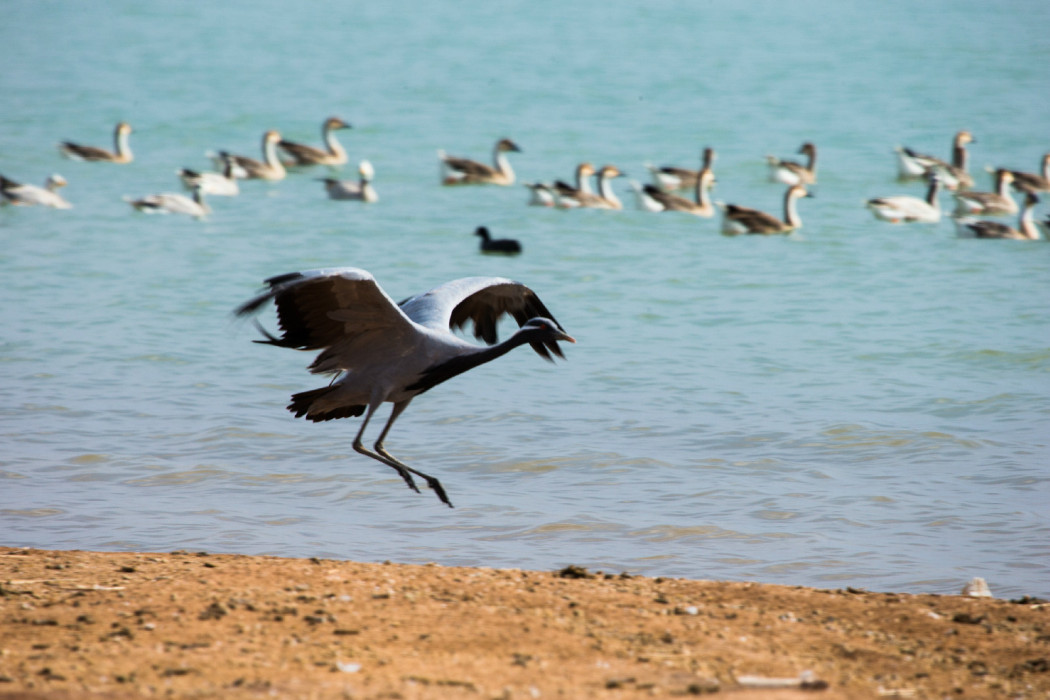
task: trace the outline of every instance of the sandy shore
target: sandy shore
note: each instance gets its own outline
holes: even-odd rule
[[[107,553],[0,548],[0,698],[260,697],[345,698],[626,698],[714,693],[735,698],[1011,697],[1044,699],[1050,695],[1050,608],[1040,601],[897,594],[601,574],[574,569],[558,572],[456,568],[192,553]],[[796,689],[769,689],[763,685],[790,682]]]

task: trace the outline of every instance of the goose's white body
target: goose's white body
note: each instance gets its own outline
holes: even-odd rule
[[[68,141],[60,143],[58,147],[60,151],[65,157],[75,160],[118,163],[123,164],[132,162],[134,157],[129,145],[129,136],[132,132],[131,126],[125,122],[121,122],[116,125],[114,133],[114,150],[110,151],[99,147],[83,145]]]
[[[766,235],[787,234],[802,227],[802,222],[797,211],[797,202],[799,198],[811,196],[803,185],[793,185],[787,188],[784,197],[784,219],[779,219],[772,215],[759,210],[732,204],[717,203],[723,211],[722,233],[726,235],[757,234]]]
[[[289,158],[283,164],[293,166],[301,166],[324,165],[333,166],[345,164],[348,160],[346,152],[334,134],[336,130],[351,128],[349,124],[337,117],[330,117],[323,122],[321,128],[324,147],[320,148],[309,145],[284,140],[280,140],[277,145]]]
[[[138,199],[133,199],[126,196],[125,200],[136,210],[148,213],[179,214],[203,219],[211,210],[204,202],[200,186],[193,189],[193,198],[177,193],[164,193],[148,195]]]
[[[1011,240],[1037,240],[1041,238],[1039,229],[1034,221],[1033,210],[1039,199],[1034,193],[1026,193],[1024,205],[1021,209],[1017,229],[997,221],[979,220],[969,217],[954,218],[958,237],[963,238],[996,239]]]
[[[53,174],[46,179],[44,187],[19,183],[0,176],[0,203],[9,204],[17,206],[42,206],[59,209],[69,209],[73,206],[56,192],[58,188],[66,186],[67,182],[61,175]]]
[[[866,205],[876,218],[893,223],[935,223],[940,221],[942,214],[939,204],[938,198],[940,187],[940,181],[938,177],[932,175],[925,199],[908,195],[899,195],[869,199]]]
[[[369,161],[361,161],[358,166],[359,180],[355,182],[330,178],[324,178],[325,188],[329,198],[335,200],[352,200],[373,203],[379,200],[378,194],[372,184],[374,177],[374,169]]]

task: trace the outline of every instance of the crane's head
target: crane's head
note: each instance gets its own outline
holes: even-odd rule
[[[523,324],[516,334],[531,345],[536,352],[546,359],[552,361],[550,352],[564,360],[564,356],[557,344],[558,340],[575,343],[575,339],[566,333],[557,322],[551,319],[542,317],[535,317]]]

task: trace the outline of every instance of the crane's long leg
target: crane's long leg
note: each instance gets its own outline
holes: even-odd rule
[[[409,472],[412,470],[394,460],[372,451],[365,447],[362,442],[362,438],[365,430],[371,418],[382,402],[375,402],[369,405],[366,415],[353,443],[353,449],[359,453],[374,459],[396,470],[405,481],[410,488],[419,493],[419,490]],[[385,434],[389,427],[389,421],[383,432]]]
[[[395,403],[391,415],[379,436],[374,446],[377,453],[386,459],[391,466],[395,465],[424,479],[429,487],[433,490],[440,500],[451,508],[453,506],[439,480],[408,466],[389,453],[383,445],[385,439],[394,422],[407,407],[411,399]]]

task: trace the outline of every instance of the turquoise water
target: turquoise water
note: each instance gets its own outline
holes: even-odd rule
[[[985,165],[1033,169],[1050,146],[1048,4],[890,1],[873,11],[855,3],[559,3],[324,4],[16,3],[5,9],[0,36],[11,64],[0,75],[0,174],[32,183],[61,172],[72,211],[1,208],[0,523],[3,544],[58,548],[216,551],[529,568],[579,566],[660,575],[953,594],[972,576],[984,576],[997,596],[1050,593],[1050,320],[1050,247],[1037,243],[958,240],[950,223],[902,228],[875,221],[862,205],[870,196],[921,192],[921,185],[897,182],[892,147],[901,143],[946,156],[955,130],[972,130],[971,168],[986,189]],[[307,424],[284,411],[288,394],[320,385],[304,371],[310,356],[253,344],[254,329],[229,315],[268,275],[330,265],[364,266],[396,299],[467,274],[506,275],[530,285],[578,342],[555,367],[522,350],[437,388],[411,405],[386,443],[401,459],[441,478],[457,509],[409,491],[391,471],[351,451],[357,421]],[[554,211],[526,206],[525,188],[439,188],[436,149],[483,159],[502,135],[523,147],[512,159],[520,181],[569,179],[577,162],[614,163],[636,180],[646,180],[645,162],[694,165],[706,144],[718,150],[716,198],[778,212],[782,189],[766,178],[764,155],[791,156],[805,139],[821,148],[817,196],[799,203],[804,229],[788,238],[723,238],[716,220],[637,211],[626,181],[616,181],[626,211]],[[204,151],[223,148],[255,156],[266,128],[316,144],[320,121],[335,113],[354,125],[339,135],[353,162],[367,157],[377,170],[375,205],[328,201],[309,170],[277,183],[246,182],[239,198],[213,198],[207,221],[136,214],[120,198],[178,189],[174,169],[209,166]],[[114,122],[131,122],[134,164],[115,166],[61,160],[53,145],[64,138],[107,146]],[[519,258],[481,257],[471,232],[482,224],[525,245]]]

